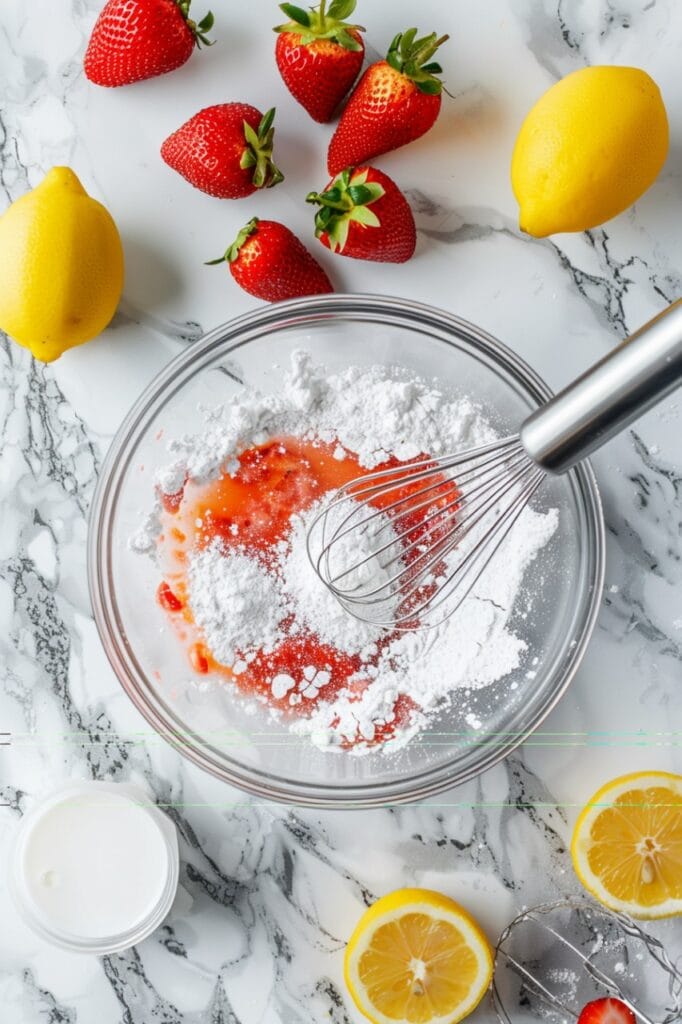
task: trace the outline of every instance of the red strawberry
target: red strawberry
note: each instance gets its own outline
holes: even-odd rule
[[[214,19],[210,11],[198,25],[188,17],[191,0],[108,0],[96,21],[84,58],[84,68],[87,78],[95,84],[110,87],[124,85],[175,70],[188,60],[195,46],[211,45],[205,34],[211,29]]]
[[[356,0],[334,0],[325,14],[326,0],[322,0],[319,7],[307,11],[288,3],[281,4],[280,8],[292,21],[277,27],[276,60],[283,79],[290,92],[317,122],[325,122],[330,120],[339,104],[356,79],[364,59],[364,45],[360,36],[361,26],[351,25],[343,20],[351,15],[356,5]]]
[[[347,168],[329,183],[326,190],[321,194],[310,192],[306,201],[322,206],[315,216],[316,235],[325,246],[344,255],[360,259],[399,263],[405,262],[413,255],[416,243],[416,229],[411,209],[404,196],[390,177],[374,167]]]
[[[613,997],[606,997],[594,1000],[586,1004],[582,1010],[578,1019],[578,1024],[637,1024],[634,1012],[622,1001]]]
[[[330,143],[328,155],[329,174],[336,174],[349,165],[361,164],[380,154],[396,149],[418,138],[432,127],[440,111],[442,83],[434,74],[443,71],[439,64],[431,60],[438,47],[448,39],[447,35],[437,38],[435,33],[416,40],[417,29],[412,28],[394,38],[385,60],[371,65],[364,74],[350,98]]]
[[[281,223],[253,218],[241,231],[223,257],[210,261],[208,265],[214,265],[226,261],[235,280],[244,290],[263,300],[273,302],[309,295],[330,293],[334,289],[325,272],[296,236]]]
[[[196,114],[165,140],[160,150],[163,160],[195,187],[212,196],[232,199],[246,197],[262,187],[272,187],[283,180],[283,176],[272,160],[274,107],[263,116],[255,107],[242,103],[230,103],[207,107]]]

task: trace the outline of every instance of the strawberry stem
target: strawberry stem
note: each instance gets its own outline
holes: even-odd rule
[[[332,251],[343,251],[347,242],[351,221],[367,227],[380,227],[380,220],[370,206],[385,194],[384,188],[378,182],[367,182],[368,169],[357,170],[351,166],[336,176],[329,188],[323,193],[309,192],[305,201],[321,206],[315,216],[316,238],[326,234]]]
[[[214,24],[214,15],[209,11],[198,23],[191,19],[189,15],[192,0],[174,0],[177,6],[194,38],[195,45],[200,49],[202,45],[209,46],[213,45],[215,41],[210,40],[207,36]]]
[[[438,38],[435,32],[417,39],[417,28],[411,28],[393,38],[386,57],[388,64],[395,70],[412,80],[420,91],[426,94],[439,95],[443,89],[443,83],[436,75],[443,72],[440,64],[431,60],[439,47],[450,38],[447,34]]]
[[[239,164],[243,170],[254,166],[252,182],[256,188],[270,188],[284,180],[284,176],[275,164],[272,158],[274,135],[274,129],[273,125],[276,109],[273,107],[264,114],[256,131],[244,120],[243,128],[246,145]]]
[[[345,21],[353,13],[357,0],[332,0],[327,10],[326,0],[320,0],[319,6],[306,10],[290,3],[280,3],[280,8],[290,21],[273,29],[278,33],[294,33],[300,36],[300,45],[307,45],[319,39],[327,39],[337,43],[345,49],[357,52],[363,50],[363,45],[353,36],[352,31],[360,32],[365,30],[362,26]]]
[[[208,261],[203,264],[208,266],[217,265],[226,262],[230,263],[235,262],[238,257],[240,249],[244,244],[257,230],[259,219],[255,216],[242,228],[233,242],[221,257]]]

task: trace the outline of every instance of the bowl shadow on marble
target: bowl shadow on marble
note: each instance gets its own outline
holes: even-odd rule
[[[474,141],[478,144],[494,137],[504,130],[507,117],[504,107],[497,98],[479,87],[474,87],[451,98],[444,94],[441,112],[435,124],[418,144],[422,151],[422,158],[432,155],[432,167],[439,168],[438,156],[441,156],[441,165],[446,153],[451,151],[458,141],[469,144]],[[508,174],[508,165],[504,166],[504,175]]]
[[[671,204],[679,201],[682,190],[682,143],[673,142],[664,165],[655,181],[635,202],[624,214],[631,219],[635,218],[638,226],[644,226],[655,240],[658,227],[666,228],[670,222]],[[671,280],[671,293],[668,297],[668,301],[672,301],[676,296],[673,292],[674,286]],[[612,220],[603,225],[609,231]]]
[[[125,269],[124,301],[134,308],[141,308],[150,312],[156,312],[163,308],[171,299],[181,296],[185,290],[185,281],[181,267],[181,262],[173,259],[166,250],[152,244],[148,238],[124,231],[122,238],[124,251]]]
[[[204,333],[203,325],[192,319],[182,319],[169,316],[168,304],[185,292],[185,281],[179,267],[169,259],[167,254],[151,246],[146,239],[125,235],[123,239],[126,268],[126,280],[124,291],[115,314],[110,324],[110,329],[125,328],[134,325],[150,330],[170,341],[183,346],[197,341]]]
[[[326,186],[330,178],[326,166],[326,156],[321,159],[316,147],[301,133],[289,133],[286,128],[286,120],[282,118],[283,123],[280,127],[276,116],[275,125],[276,132],[274,157],[279,168],[285,176],[285,190],[287,181],[295,183],[294,194],[300,192],[300,199],[304,200],[309,191],[322,191]],[[312,236],[312,221],[314,214],[314,207],[308,206]],[[301,203],[305,209],[305,203]]]

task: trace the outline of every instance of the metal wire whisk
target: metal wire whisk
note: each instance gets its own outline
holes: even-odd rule
[[[495,951],[495,967],[492,988],[493,1003],[501,1024],[514,1024],[540,1019],[549,1024],[573,1024],[586,1003],[596,998],[615,997],[631,1010],[638,1024],[673,1024],[682,1017],[682,975],[675,964],[676,952],[625,915],[597,905],[584,896],[563,899],[524,910],[502,932]]]
[[[605,443],[682,383],[682,303],[680,299],[615,348],[612,352],[525,420],[518,434],[473,450],[401,464],[355,479],[335,492],[308,528],[308,553],[317,574],[354,617],[395,629],[431,627],[453,614],[471,591],[547,474],[561,475]]]

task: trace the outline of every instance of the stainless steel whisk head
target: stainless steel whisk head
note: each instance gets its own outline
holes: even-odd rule
[[[394,628],[431,627],[452,613],[467,594],[543,479],[544,472],[530,460],[518,438],[511,437],[458,455],[421,459],[363,476],[338,489],[310,526],[307,548],[317,572],[332,592],[357,618]]]
[[[630,918],[594,903],[585,896],[562,899],[524,910],[502,932],[495,950],[495,965],[492,989],[493,1003],[501,1024],[514,1024],[542,1020],[547,1024],[573,1024],[588,1001],[605,997],[617,998],[632,1011],[638,1024],[673,1024],[682,1017],[682,976],[675,962],[680,949],[678,935],[676,948],[666,948],[662,939],[646,931]],[[668,939],[674,939],[674,930],[667,929]]]
[[[547,474],[566,472],[682,383],[682,299],[632,335],[586,373],[526,419],[518,434],[476,449],[400,464],[357,478],[335,491],[308,530],[308,553],[316,572],[345,608],[358,619],[395,629],[431,628],[454,613],[472,590]]]

